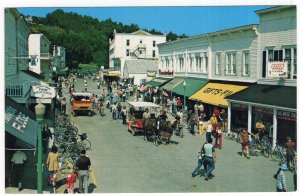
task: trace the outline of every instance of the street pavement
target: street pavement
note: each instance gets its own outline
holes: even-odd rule
[[[239,143],[223,138],[223,149],[216,149],[217,157],[216,167],[213,173],[215,177],[207,182],[199,175],[193,178],[191,174],[197,164],[197,158],[198,152],[205,141],[205,135],[192,135],[185,129],[183,138],[173,135],[171,139],[171,144],[155,146],[153,143],[144,141],[143,136],[132,136],[127,129],[127,125],[123,125],[121,119],[116,120],[112,120],[110,111],[105,110],[106,116],[102,117],[97,113],[93,116],[77,116],[72,118],[80,133],[87,133],[88,138],[92,144],[92,148],[87,153],[91,160],[92,164],[92,170],[90,173],[90,183],[94,185],[90,187],[89,193],[187,193],[200,192],[204,193],[213,192],[276,192],[276,180],[272,177],[277,171],[279,167],[279,162],[270,158],[266,158],[261,156],[252,156],[249,160],[240,156],[241,147]],[[35,193],[34,186],[30,189],[25,189],[20,192],[13,188],[9,187],[5,188],[5,193]],[[293,191],[293,176],[291,172],[285,171],[286,176],[288,191]],[[88,79],[88,91],[100,95],[100,90],[96,88],[96,82]],[[78,92],[83,90],[83,79],[77,79],[78,83],[75,88]],[[65,188],[64,184],[57,189],[57,193],[62,193]],[[27,179],[34,185],[37,178]],[[43,189],[48,192],[50,191],[45,182]],[[69,96],[66,92],[65,96],[69,101]],[[168,115],[169,119],[174,119],[169,113]],[[35,176],[31,169],[31,176]],[[78,179],[75,187],[78,188]]]
[[[144,141],[142,136],[132,136],[127,130],[127,126],[121,124],[121,120],[112,120],[110,112],[105,110],[106,117],[100,117],[98,113],[92,117],[86,116],[77,116],[72,118],[81,133],[86,132],[92,144],[92,149],[86,153],[91,159],[94,170],[95,179],[98,185],[93,191],[93,193],[135,193],[198,192],[272,192],[276,191],[276,181],[273,177],[279,167],[279,162],[260,156],[252,156],[251,159],[242,158],[240,154],[241,148],[240,144],[223,138],[223,146],[222,150],[217,149],[217,157],[216,168],[212,173],[216,176],[211,180],[205,182],[204,177],[197,176],[193,178],[191,174],[197,163],[197,153],[205,141],[205,136],[195,135],[191,135],[185,128],[185,135],[183,139],[173,135],[171,139],[173,142],[168,145],[162,145],[156,146],[149,142]],[[96,89],[96,83],[87,79],[88,83],[88,91],[96,94],[100,94],[100,90]],[[291,171],[285,172],[289,191],[294,191]],[[75,89],[81,91],[83,88],[83,80],[78,79],[78,83]]]

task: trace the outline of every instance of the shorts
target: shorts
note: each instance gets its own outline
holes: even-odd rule
[[[243,150],[244,148],[249,146],[249,142],[242,142],[242,146]]]

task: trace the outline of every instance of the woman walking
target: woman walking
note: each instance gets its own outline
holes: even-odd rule
[[[57,172],[59,168],[59,159],[57,147],[53,145],[51,150],[52,151],[48,153],[48,155],[46,164],[48,169],[50,182],[53,183],[55,182]],[[54,183],[53,185],[55,185]]]

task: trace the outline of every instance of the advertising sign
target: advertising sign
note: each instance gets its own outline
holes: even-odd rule
[[[288,74],[287,75],[288,69],[288,67],[287,62],[268,62],[267,68],[268,70],[267,69],[267,74],[268,78],[287,78]]]

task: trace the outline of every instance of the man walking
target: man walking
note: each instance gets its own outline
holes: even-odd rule
[[[11,159],[12,164],[11,168],[15,181],[14,179],[14,183],[18,185],[18,190],[21,191],[22,187],[22,180],[24,168],[25,161],[27,160],[27,156],[26,155],[23,151],[17,150],[13,155]],[[19,148],[18,146],[17,148]]]
[[[203,164],[206,165],[207,165],[205,177],[205,180],[208,181],[208,179],[211,179],[215,176],[212,173],[212,172],[215,168],[216,159],[216,155],[214,146],[212,144],[213,139],[212,138],[208,138],[208,140],[206,144],[205,143],[203,147],[204,157]]]
[[[75,165],[78,171],[79,187],[79,192],[82,193],[88,193],[88,187],[89,181],[88,183],[89,177],[89,169],[91,165],[90,159],[87,157],[86,156],[86,150],[82,150],[80,153],[80,158],[77,160],[76,165]],[[83,188],[84,186],[84,190]]]

